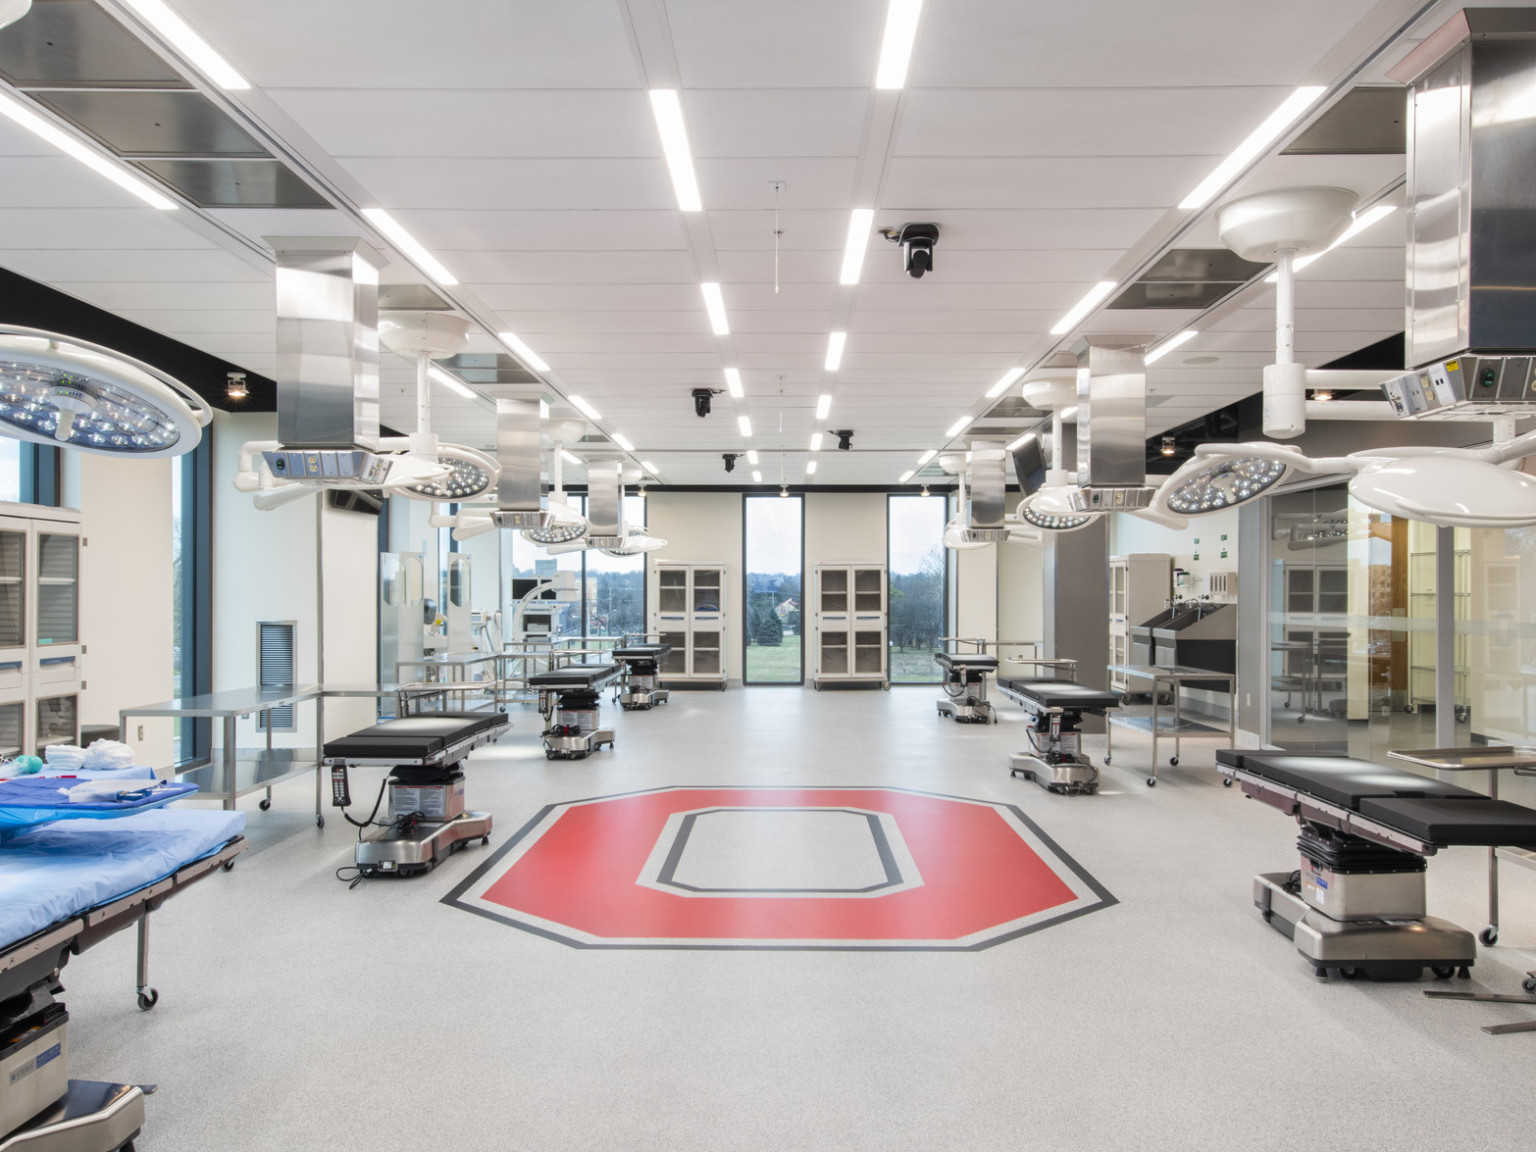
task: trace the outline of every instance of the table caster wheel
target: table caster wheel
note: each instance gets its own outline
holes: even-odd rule
[[[258,806],[261,811],[266,811],[270,810],[272,803],[271,798],[264,798],[259,802]]]
[[[326,822],[323,814],[316,814],[316,825],[318,829],[324,829]]]
[[[1232,778],[1228,777],[1223,777],[1223,786],[1229,788],[1232,786],[1233,782]]]
[[[1180,761],[1178,756],[1170,757],[1169,763],[1171,767],[1177,767]]]
[[[232,870],[236,862],[232,859],[224,862],[221,866],[223,871],[228,872]]]
[[[138,992],[137,1000],[138,1006],[141,1011],[148,1011],[152,1009],[158,1001],[158,991],[152,988]]]
[[[1157,781],[1156,777],[1150,777],[1146,779],[1146,786],[1150,788],[1157,786]]]
[[[488,835],[481,837],[481,842],[482,846],[488,846],[489,840]]]
[[[1104,759],[1105,766],[1109,766],[1112,762],[1112,759],[1110,755],[1106,755]]]
[[[1431,966],[1431,972],[1436,980],[1446,980],[1455,976],[1457,971],[1455,966]]]
[[[1536,995],[1536,976],[1530,976],[1521,982],[1523,990],[1532,995]]]
[[[1498,940],[1498,931],[1496,926],[1489,925],[1480,932],[1478,938],[1483,945],[1487,946],[1493,946]]]

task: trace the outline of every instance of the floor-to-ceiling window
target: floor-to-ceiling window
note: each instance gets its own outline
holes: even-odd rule
[[[592,636],[621,636],[645,632],[644,607],[644,555],[622,557],[609,555],[599,550],[587,550],[583,554],[585,565],[583,602],[586,615],[586,634]],[[645,499],[628,495],[624,500],[623,515],[625,524],[638,527],[645,523]]]
[[[937,666],[932,659],[939,637],[945,634],[946,582],[946,558],[942,540],[946,519],[946,503],[943,497],[900,494],[888,497],[888,533],[890,676],[893,683],[928,683],[937,681]]]
[[[803,499],[798,496],[745,496],[744,501],[744,529],[745,561],[744,679],[747,684],[803,684],[802,605],[803,560]]]

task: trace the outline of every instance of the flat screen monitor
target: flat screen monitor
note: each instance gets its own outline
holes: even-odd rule
[[[1042,449],[1041,441],[1038,435],[1032,435],[1011,453],[1018,483],[1025,496],[1032,495],[1044,485],[1046,477],[1046,463]]]

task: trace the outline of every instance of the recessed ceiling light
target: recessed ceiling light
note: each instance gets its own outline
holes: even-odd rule
[[[363,208],[362,215],[390,240],[399,250],[416,263],[442,286],[453,286],[460,283],[439,261],[387,212],[380,208]]]
[[[754,483],[762,483],[762,476],[760,471],[752,471],[752,478]]]
[[[813,452],[818,452],[821,450],[823,435],[821,432],[816,432],[811,435],[809,450]]]
[[[727,367],[723,370],[729,394],[733,399],[740,399],[744,396],[742,381],[739,369],[732,367]]]
[[[743,437],[748,438],[752,437],[752,430],[750,418],[746,415],[741,415],[737,418],[740,432]]]
[[[1117,281],[1100,281],[1049,331],[1054,335],[1062,335],[1071,331],[1101,301],[1116,287]]]
[[[589,403],[580,396],[572,394],[567,397],[570,403],[590,419],[596,421],[601,419],[600,413]]]
[[[987,398],[996,398],[1000,396],[1023,375],[1024,369],[1019,366],[1011,369],[1000,378],[986,393]]]
[[[1179,208],[1186,210],[1202,208],[1252,160],[1274,141],[1312,105],[1327,90],[1321,86],[1304,86],[1298,88],[1179,204]]]
[[[946,433],[946,438],[951,439],[958,435],[962,431],[972,422],[973,418],[968,415],[961,418],[953,424]]]
[[[923,467],[937,455],[937,449],[929,449],[922,454],[918,459],[917,466],[920,470]]]
[[[476,393],[461,381],[442,369],[434,366],[429,368],[429,376],[436,381],[464,398],[471,399],[475,398]]]
[[[125,4],[140,16],[220,87],[226,90],[247,90],[251,86],[230,64],[161,0],[124,0]]]
[[[749,449],[746,454],[748,463],[755,466],[760,463],[759,454],[755,449]]]
[[[1327,253],[1338,247],[1396,210],[1395,206],[1377,204],[1359,215],[1353,222],[1334,242],[1324,249],[1295,259],[1292,266],[1294,272],[1299,272]],[[1265,277],[1265,283],[1276,283],[1278,279],[1278,271]]]
[[[701,284],[701,290],[714,335],[728,335],[730,331],[720,286],[718,282],[705,282]]]
[[[152,207],[162,210],[175,210],[178,205],[117,162],[54,125],[7,93],[0,93],[0,113],[61,151],[95,171]]]
[[[633,444],[622,434],[615,433],[612,438],[615,443],[626,452],[634,452]]]
[[[916,472],[913,470],[908,470],[900,476],[898,483],[906,484]]]
[[[808,461],[807,460],[805,471],[807,476],[814,475],[817,469],[817,462],[813,459]]]
[[[677,91],[672,89],[653,89],[648,93],[680,210],[687,212],[700,211],[702,206]]]
[[[549,365],[513,332],[498,332],[498,339],[523,361],[525,365],[535,371],[542,372],[549,370]]]
[[[826,371],[837,371],[840,366],[846,340],[847,333],[842,331],[835,331],[830,333],[824,365]]]
[[[561,449],[561,455],[563,460],[572,465],[580,465],[584,462],[566,449]]]
[[[1158,344],[1145,355],[1145,364],[1151,365],[1198,335],[1197,330],[1187,329]]]
[[[887,15],[875,83],[877,89],[899,89],[904,86],[923,0],[890,0]]]
[[[869,236],[875,212],[870,208],[857,208],[852,211],[845,244],[845,251],[840,274],[840,283],[846,285],[858,284],[869,241]]]
[[[818,420],[825,420],[829,414],[832,397],[828,394],[821,394],[818,399],[815,411],[815,418]]]

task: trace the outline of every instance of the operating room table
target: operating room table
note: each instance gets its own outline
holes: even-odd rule
[[[997,689],[1029,711],[1031,752],[1010,754],[1010,773],[1034,780],[1049,791],[1068,794],[1091,793],[1097,790],[1100,775],[1081,750],[1078,726],[1084,714],[1105,716],[1120,705],[1120,695],[1083,685],[1067,678],[1044,679],[998,678]],[[1022,660],[1014,662],[1076,670],[1076,661]],[[1112,749],[1106,724],[1106,763]]]

